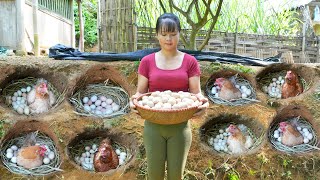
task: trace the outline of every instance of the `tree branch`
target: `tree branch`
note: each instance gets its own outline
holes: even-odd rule
[[[162,0],[159,0],[160,5],[162,9],[164,12],[165,14],[167,12],[163,3]]]
[[[183,15],[186,19],[188,24],[194,28],[195,26],[195,24],[190,17],[188,13],[183,11],[183,10],[179,8],[174,4],[173,0],[170,0],[169,3],[171,7]]]
[[[217,10],[215,16],[211,10],[210,11],[210,13],[213,18],[212,17],[212,22],[208,31],[207,31],[205,39],[203,41],[199,47],[198,50],[202,50],[208,42],[211,36],[212,31],[216,23],[221,10],[222,5],[223,1],[224,0],[219,0],[219,2]],[[205,2],[203,1],[205,0],[202,0],[205,4],[208,9],[208,7],[210,8],[210,5]]]

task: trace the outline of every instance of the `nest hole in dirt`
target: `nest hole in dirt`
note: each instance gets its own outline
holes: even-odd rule
[[[81,170],[94,173],[93,172],[101,174],[110,176],[114,174],[123,172],[134,163],[138,150],[138,146],[136,141],[134,137],[124,133],[120,132],[115,132],[114,130],[102,129],[98,129],[94,130],[90,129],[83,132],[79,134],[70,141],[66,149],[67,156],[71,162],[72,165]],[[119,161],[119,166],[115,169],[111,169],[105,172],[95,172],[94,167],[90,168],[84,167],[79,161],[77,157],[81,157],[82,153],[86,153],[86,148],[91,146],[91,149],[89,151],[90,154],[94,154],[97,152],[90,152],[93,148],[92,149],[92,145],[96,145],[98,150],[101,141],[106,138],[111,140],[112,147],[114,151],[118,154]],[[121,157],[124,151],[126,155],[125,154],[124,162],[120,163],[120,159],[124,159]],[[117,152],[119,149],[120,153]],[[89,163],[92,164],[92,162]]]
[[[49,112],[59,106],[63,101],[65,96],[66,90],[66,86],[68,79],[63,75],[48,73],[51,71],[45,67],[34,67],[16,66],[18,67],[12,66],[8,66],[10,74],[4,74],[0,75],[3,80],[0,84],[1,94],[1,100],[2,100],[0,104],[4,107],[9,111],[13,111],[17,114],[22,114],[27,115],[27,113],[17,113],[17,110],[13,109],[12,99],[9,100],[8,96],[13,97],[15,93],[23,89],[27,89],[28,87],[32,89],[35,84],[36,84],[37,80],[42,78],[48,82],[48,90],[52,92],[55,96],[55,101],[52,106],[48,109]],[[22,98],[22,94],[17,97]],[[25,92],[25,96],[29,91],[31,90]]]
[[[49,176],[53,174],[61,171],[60,167],[62,163],[63,157],[63,152],[60,146],[59,147],[58,139],[47,123],[41,122],[34,120],[21,120],[14,124],[9,130],[6,134],[1,140],[1,155],[2,153],[1,159],[2,165],[11,172],[17,174],[23,175],[40,176]],[[24,145],[26,137],[32,132],[37,132],[36,141],[40,146],[45,146],[46,148],[44,159],[46,158],[49,159],[48,157],[50,153],[50,151],[54,153],[53,157],[50,157],[50,160],[48,164],[43,163],[43,164],[35,168],[27,169],[12,162],[9,158],[5,157],[6,153],[7,153],[7,149],[12,148],[12,146],[16,146],[20,148]]]
[[[133,93],[134,88],[129,85],[126,78],[122,76],[120,72],[114,68],[108,65],[102,65],[98,64],[100,65],[95,65],[88,69],[82,76],[78,78],[73,93],[70,98],[70,102],[75,108],[75,112],[80,115],[87,116],[91,116],[105,118],[110,118],[128,113],[130,109],[129,106],[129,98]],[[113,102],[120,106],[115,110],[109,112],[105,109],[107,105],[99,102],[99,103],[94,102],[95,106],[90,109],[85,107],[86,103],[84,99],[86,97],[90,100],[92,96],[98,96],[98,101],[102,95],[108,99],[112,99],[112,103]],[[86,105],[91,106],[91,102]],[[98,111],[98,106],[101,106]],[[101,110],[105,110],[105,111],[101,112]]]
[[[283,81],[287,71],[291,70],[297,74],[299,81],[302,86],[303,90],[302,93],[294,97],[290,97],[286,99],[293,98],[295,98],[299,96],[303,96],[312,89],[314,89],[315,84],[319,78],[315,68],[309,67],[304,65],[296,64],[272,64],[264,69],[256,75],[257,89],[265,94],[269,99],[284,100],[281,96],[280,98],[282,86],[281,81],[281,80],[279,81],[279,79],[279,75],[280,77]],[[276,90],[279,89],[278,97],[271,95],[270,94],[265,87],[268,87],[274,78],[277,79],[275,82],[278,87],[274,89]],[[279,85],[277,81],[278,81],[281,83]]]
[[[280,151],[287,153],[301,153],[310,152],[320,147],[319,146],[318,141],[319,129],[311,113],[306,107],[298,105],[290,105],[288,106],[284,106],[279,109],[276,115],[270,125],[268,131],[268,139],[272,147]],[[304,136],[303,129],[308,129],[308,132],[313,136],[304,143],[300,144],[296,146],[287,146],[281,143],[281,140],[277,140],[275,137],[275,130],[279,130],[279,122],[290,122],[290,125],[293,121],[293,126],[295,130],[299,132],[304,138],[302,139],[307,139],[307,135]],[[301,129],[301,133],[298,129],[299,126]]]
[[[202,147],[207,151],[219,156],[232,156],[247,155],[255,153],[260,149],[265,142],[266,138],[266,129],[258,120],[247,117],[241,115],[231,114],[221,114],[217,116],[209,116],[204,124],[200,128],[200,138]],[[248,135],[252,138],[253,142],[252,146],[245,152],[239,153],[234,154],[229,151],[224,151],[223,149],[217,150],[214,146],[215,141],[219,142],[222,138],[220,137],[223,133],[225,141],[229,135],[225,135],[225,133],[229,134],[226,130],[230,124],[237,125],[240,129],[244,128],[244,134]],[[224,147],[227,148],[227,144],[225,144]],[[216,139],[218,140],[213,140]]]
[[[249,74],[244,73],[235,71],[236,70],[222,70],[212,74],[208,80],[207,79],[205,90],[206,94],[211,101],[218,104],[228,105],[232,106],[236,106],[257,102],[257,96],[255,91],[256,87],[256,83],[253,77]],[[233,77],[234,77],[235,82],[239,87],[239,89],[242,93],[241,87],[242,86],[246,87],[247,90],[249,94],[242,92],[243,96],[241,98],[231,101],[220,98],[215,96],[215,93],[212,92],[212,88],[216,86],[214,84],[216,80],[216,79],[221,77],[229,79]]]

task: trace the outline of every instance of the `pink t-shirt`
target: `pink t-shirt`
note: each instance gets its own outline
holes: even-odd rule
[[[189,78],[195,76],[200,76],[200,68],[198,63],[196,59],[192,56],[188,54],[185,54],[183,59],[182,64],[179,68],[171,70],[165,70],[161,69],[156,66],[155,57],[155,53],[145,56],[141,61],[138,69],[138,73],[144,76],[148,79],[148,84],[149,92],[170,90],[173,91],[182,91],[189,92]]]

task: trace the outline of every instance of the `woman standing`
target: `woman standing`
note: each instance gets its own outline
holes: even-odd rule
[[[140,95],[149,92],[170,90],[173,91],[183,91],[193,93],[203,102],[195,116],[203,113],[208,106],[208,100],[201,94],[200,79],[200,68],[196,59],[192,56],[178,50],[178,46],[180,30],[180,21],[176,15],[169,13],[165,13],[158,18],[156,25],[156,33],[161,49],[160,51],[146,56],[141,60],[138,72],[138,78],[137,93],[131,99],[137,98]],[[168,180],[178,180],[182,179],[185,166],[192,139],[192,132],[188,121],[179,124],[169,125],[165,125],[155,124],[146,120],[144,123],[144,131],[143,136],[147,159],[148,171],[148,178],[151,180],[163,180],[165,173],[165,162],[167,162],[167,174]],[[135,110],[135,107],[131,102],[131,107]]]

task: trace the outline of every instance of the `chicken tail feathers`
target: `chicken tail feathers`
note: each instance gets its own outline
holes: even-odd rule
[[[28,134],[25,140],[23,145],[24,147],[33,146],[36,144],[36,136],[38,135],[38,131],[34,131],[36,132],[32,132]]]

